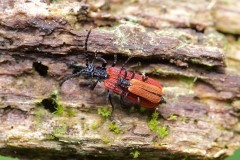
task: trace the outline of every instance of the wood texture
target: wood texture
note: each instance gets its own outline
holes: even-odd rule
[[[236,20],[239,15],[237,11],[237,1],[231,0],[228,5],[223,5],[224,1],[206,0],[195,1],[191,0],[185,1],[151,1],[147,0],[129,1],[118,0],[84,1],[65,0],[61,1],[18,1],[6,0],[0,3],[0,119],[0,154],[32,159],[97,159],[101,158],[122,159],[132,159],[135,152],[140,152],[139,159],[223,159],[231,154],[240,147],[239,122],[240,101],[239,46],[235,36],[239,34],[238,28],[239,24]],[[68,67],[73,60],[85,65],[83,50],[85,37],[90,26],[94,26],[89,38],[88,49],[92,59],[95,52],[107,59],[108,65],[112,63],[114,53],[118,55],[118,67],[122,65],[129,55],[135,57],[125,66],[129,69],[144,72],[149,76],[156,78],[162,85],[166,104],[161,104],[157,110],[160,115],[157,124],[167,129],[168,135],[164,136],[152,130],[148,123],[151,118],[147,112],[125,110],[120,107],[119,97],[114,96],[113,101],[116,107],[113,117],[120,130],[119,134],[113,133],[109,127],[113,125],[109,120],[102,117],[98,114],[98,108],[111,107],[106,100],[104,86],[100,83],[93,92],[82,84],[88,81],[82,77],[66,81],[61,88],[59,85],[60,79],[71,74],[72,70]],[[224,35],[218,31],[236,35]],[[235,15],[226,18],[227,14]],[[141,62],[140,66],[135,64]]]

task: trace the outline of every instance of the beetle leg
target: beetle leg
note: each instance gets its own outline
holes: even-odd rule
[[[115,53],[114,58],[114,60],[112,66],[113,67],[116,65],[117,61],[117,55]]]
[[[120,104],[122,109],[126,109],[127,107],[126,101],[123,101],[126,99],[121,96],[120,99]]]
[[[80,79],[79,82],[79,86],[82,87],[86,87],[92,85],[92,82],[84,80],[85,79]]]
[[[132,80],[135,76],[135,71],[132,71],[132,75],[131,78]]]
[[[122,68],[126,67],[125,66],[129,61],[129,60],[133,58],[133,56],[131,56],[123,63]]]
[[[124,76],[126,79],[127,75],[127,72],[125,68],[124,68],[126,64],[127,64],[130,59],[134,57],[132,56],[130,56],[123,64],[120,70],[120,73],[118,74],[121,74],[121,71],[124,69],[125,70],[125,74]]]
[[[160,104],[167,103],[165,99],[162,97],[161,96]]]
[[[137,103],[140,104],[140,99],[141,98],[137,97]]]
[[[139,72],[141,64],[141,62],[138,62],[137,65],[137,71]]]
[[[144,74],[146,73],[142,74],[142,81],[146,81],[148,78],[149,77]]]
[[[92,64],[94,64],[95,60],[98,60],[102,62],[102,67],[104,67],[105,68],[107,64],[107,62],[104,58],[97,56],[96,52],[95,55],[95,57],[93,61],[92,60]]]
[[[126,92],[124,96],[125,99],[128,95],[129,93],[130,92]]]
[[[61,87],[63,83],[69,79],[80,76],[82,72],[83,71],[80,71],[76,73],[68,76],[63,79],[60,83],[60,85]]]
[[[124,78],[124,80],[127,76],[127,72],[128,71],[124,70],[125,71]]]
[[[124,101],[122,95],[120,98],[120,102],[122,109],[124,105]]]
[[[96,59],[102,61],[102,67],[104,67],[105,68],[107,64],[106,60],[104,58],[100,57],[96,57]]]
[[[98,56],[97,55],[95,52],[95,57],[93,61],[92,63],[96,62],[94,60],[97,60],[102,61],[102,66],[104,69],[107,65],[107,61],[103,58]]]
[[[90,85],[90,89],[93,90],[94,90],[94,89],[99,81],[98,79],[97,81]]]
[[[110,103],[112,107],[111,115],[110,116],[110,120],[112,120],[112,116],[114,111],[114,105],[113,105],[111,96],[111,92],[108,90],[107,95],[107,101],[110,102]]]
[[[73,61],[67,64],[68,67],[73,69],[72,73],[74,73],[72,74],[79,72],[82,68],[83,70],[83,66],[82,66],[78,63],[75,61]]]

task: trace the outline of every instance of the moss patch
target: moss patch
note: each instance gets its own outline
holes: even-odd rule
[[[95,122],[91,123],[91,126],[90,126],[92,130],[96,130],[97,129],[101,126],[103,125],[103,120],[96,120],[98,121],[93,121]]]
[[[47,114],[51,114],[44,109],[42,108],[37,108],[37,110],[35,112],[35,117],[34,118],[37,123],[41,123],[45,118]]]
[[[58,137],[63,135],[66,134],[67,130],[67,127],[64,123],[63,125],[55,127],[53,130],[52,134],[54,137]]]
[[[53,114],[58,116],[62,116],[64,112],[64,107],[60,102],[58,97],[59,94],[57,90],[54,90],[50,95],[48,98],[44,98],[43,100],[36,100],[35,103],[37,106],[42,106],[46,109],[48,110]]]
[[[163,138],[167,136],[168,135],[168,131],[167,127],[163,126],[161,126],[159,120],[158,122],[158,118],[159,114],[156,112],[155,111],[152,115],[151,119],[148,121],[148,127],[158,135]]]
[[[140,156],[140,152],[136,150],[130,153],[133,157],[135,159],[139,157]]]
[[[69,109],[65,108],[66,115],[69,117],[73,117],[76,113],[76,109],[72,108],[67,108]]]
[[[0,156],[0,160],[20,160],[18,158],[14,158],[10,157]]]
[[[111,116],[111,112],[112,112],[110,108],[108,107],[100,107],[102,108],[98,108],[98,114],[105,118],[109,118]]]
[[[173,114],[171,114],[167,120],[174,121],[178,120],[177,119],[177,116]]]
[[[188,87],[193,87],[196,81],[197,81],[197,77],[194,78],[190,77],[180,77],[180,82],[182,82],[188,85],[190,86]]]
[[[117,134],[119,134],[121,131],[119,126],[115,123],[111,122],[109,125],[109,130]]]
[[[110,143],[110,141],[107,137],[103,137],[102,140],[103,143],[106,144]]]

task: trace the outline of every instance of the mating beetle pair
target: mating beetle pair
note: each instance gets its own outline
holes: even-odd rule
[[[89,59],[89,55],[87,49],[87,45],[90,33],[91,33],[91,28],[87,34],[85,41],[84,54],[86,58],[86,66],[81,66],[76,63],[73,63],[69,66],[74,69],[73,74],[68,76],[64,78],[60,84],[61,85],[67,80],[82,75],[87,78],[95,79],[96,81],[92,83],[90,89],[94,89],[98,82],[104,82],[104,87],[108,90],[107,98],[111,104],[114,110],[114,106],[112,103],[111,96],[111,92],[121,96],[121,101],[125,99],[133,103],[138,104],[146,108],[153,108],[157,107],[160,103],[164,101],[162,94],[162,88],[161,84],[157,81],[151,78],[131,71],[127,71],[124,66],[130,58],[125,62],[121,68],[114,67],[117,61],[117,57],[114,55],[114,62],[110,68],[106,68],[107,63],[106,60],[101,57],[96,56],[90,64]],[[98,60],[102,62],[102,66],[94,66],[94,61]]]

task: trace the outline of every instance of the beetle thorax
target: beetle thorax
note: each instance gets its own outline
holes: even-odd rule
[[[91,78],[96,79],[101,82],[102,81],[108,78],[109,76],[106,71],[106,68],[105,67],[97,66],[96,68],[91,64],[90,63],[87,67],[82,70],[83,75],[88,78]]]
[[[117,84],[122,87],[124,88],[128,88],[131,84],[129,80],[122,78],[118,78],[117,80]]]
[[[99,80],[100,82],[103,81],[109,77],[109,75],[108,75],[105,67],[97,66],[99,67],[96,67],[93,73],[93,77]]]

